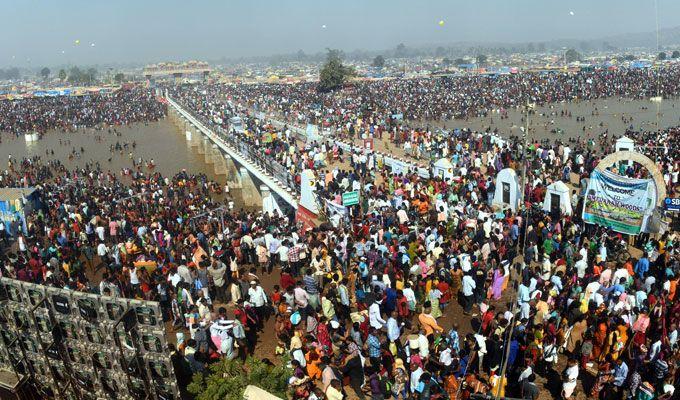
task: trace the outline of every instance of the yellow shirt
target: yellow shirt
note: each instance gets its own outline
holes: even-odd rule
[[[437,324],[436,319],[429,314],[421,313],[418,317],[419,322],[425,331],[426,336],[433,335],[434,331],[443,332],[444,329]]]
[[[503,377],[502,381],[499,375],[496,375],[490,379],[491,389],[490,394],[493,396],[504,397],[505,389],[507,385],[507,378]]]

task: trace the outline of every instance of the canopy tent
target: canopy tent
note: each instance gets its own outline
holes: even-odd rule
[[[243,400],[284,400],[279,397],[272,394],[256,386],[248,385],[245,390],[243,396]]]

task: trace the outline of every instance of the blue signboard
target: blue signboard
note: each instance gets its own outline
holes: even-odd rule
[[[666,198],[664,201],[664,206],[666,211],[676,211],[674,212],[680,211],[680,198]]]

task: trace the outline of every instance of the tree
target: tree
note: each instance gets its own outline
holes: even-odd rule
[[[396,47],[395,52],[395,57],[398,58],[402,58],[406,57],[406,46],[402,43],[401,43]]]
[[[91,84],[95,82],[96,81],[97,71],[95,68],[92,67],[88,69],[86,73],[86,82],[89,84]]]
[[[385,64],[385,60],[383,56],[381,55],[379,55],[375,57],[372,64],[374,67],[382,69],[383,68]]]
[[[300,49],[296,54],[296,57],[297,61],[304,61],[307,57],[304,51]]]
[[[478,54],[480,55],[477,55],[476,60],[478,65],[481,66],[486,64],[488,59],[486,55],[482,54]]]
[[[67,78],[67,74],[65,70],[64,69],[60,69],[58,73],[58,78],[62,81],[66,80]]]
[[[327,49],[327,60],[320,71],[320,81],[317,89],[322,92],[326,92],[335,90],[341,88],[347,80],[349,78],[355,74],[353,68],[343,65],[342,60],[342,52],[339,50]]]
[[[466,64],[466,60],[462,58],[457,58],[454,60],[454,64],[458,66],[464,64]]]
[[[435,51],[435,56],[438,57],[442,57],[446,54],[446,50],[444,47],[440,46],[438,46]]]
[[[125,80],[125,76],[123,73],[119,72],[120,73],[116,73],[114,77],[115,82],[120,84],[121,83]]]
[[[448,67],[448,66],[452,65],[453,61],[449,58],[444,58],[442,61],[443,65]]]
[[[68,81],[73,84],[78,83],[82,83],[83,73],[77,66],[71,67],[68,73]]]
[[[657,56],[657,60],[662,61],[666,60],[667,58],[667,56],[665,52],[660,52]]]
[[[675,59],[680,58],[680,51],[676,50],[672,52],[671,58]]]
[[[537,47],[539,53],[540,51],[541,53],[546,51],[546,47],[545,43],[539,43]]]
[[[41,69],[40,74],[41,75],[43,79],[47,80],[51,72],[49,68],[45,67]]]
[[[210,366],[210,373],[206,375],[199,373],[195,374],[191,383],[188,387],[188,391],[198,400],[211,400],[215,399],[236,400],[241,400],[246,387],[250,385],[254,385],[273,394],[282,398],[286,398],[288,383],[292,371],[287,367],[284,361],[279,367],[268,364],[261,360],[249,357],[243,365],[238,359],[230,360],[224,359]]]
[[[633,61],[637,58],[633,55],[631,54],[627,54],[622,58],[626,61]]]
[[[565,58],[567,63],[571,63],[575,61],[580,61],[581,59],[581,55],[575,49],[571,48],[572,49],[568,49],[565,53]]]
[[[21,78],[21,74],[18,68],[17,67],[13,67],[8,69],[5,71],[5,78],[9,80],[17,80]]]
[[[527,48],[527,53],[534,53],[535,51],[535,47],[533,43],[528,43]]]

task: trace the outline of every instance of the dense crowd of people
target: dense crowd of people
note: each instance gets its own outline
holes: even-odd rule
[[[362,118],[374,119],[368,126],[391,126],[393,113],[403,113],[405,120],[472,116],[489,109],[518,106],[529,89],[535,103],[612,96],[647,97],[657,90],[643,70],[619,70],[563,74],[540,74],[362,83],[333,94],[319,94],[306,85],[227,86],[218,84],[167,88],[171,97],[231,143],[262,154],[282,166],[298,185],[300,170],[315,170],[318,198],[340,206],[342,192],[360,190],[360,203],[328,216],[329,221],[305,230],[294,216],[226,209],[213,196],[221,187],[204,176],[182,172],[172,177],[138,171],[120,177],[91,165],[70,172],[58,162],[32,158],[11,164],[0,180],[0,187],[38,186],[45,205],[27,217],[27,230],[10,241],[0,229],[1,275],[75,290],[160,301],[165,318],[184,336],[177,344],[174,370],[181,387],[196,373],[209,373],[208,366],[221,359],[243,359],[265,348],[281,356],[291,367],[290,394],[295,399],[468,399],[477,394],[534,400],[549,392],[554,398],[671,399],[680,379],[678,340],[680,313],[677,289],[680,273],[677,232],[637,236],[632,243],[610,229],[583,223],[580,214],[541,210],[549,183],[588,176],[607,150],[583,140],[530,142],[525,150],[522,137],[499,137],[462,128],[431,138],[439,156],[450,160],[454,177],[445,179],[431,172],[429,178],[408,170],[394,173],[371,152],[356,149],[343,155],[335,142],[323,140],[302,144],[289,129],[274,126],[251,112],[255,108],[306,121],[319,103],[320,117],[337,126]],[[678,127],[661,131],[627,132],[661,168],[671,193],[678,180]],[[527,166],[522,206],[517,211],[493,205],[497,172],[508,167],[520,172]],[[664,94],[677,93],[677,68],[662,69]],[[642,167],[620,167],[616,173],[641,178],[649,175]],[[129,109],[146,109],[139,98],[126,104]],[[574,192],[571,202],[575,211],[583,200]],[[237,131],[231,119],[238,114],[244,119]],[[345,157],[347,167],[337,167],[332,160]],[[640,254],[627,248],[634,243]]]
[[[306,123],[309,119],[340,131],[348,123],[354,124],[360,119],[367,125],[391,124],[397,126],[403,122],[450,120],[456,118],[478,117],[488,114],[495,110],[510,109],[525,105],[527,101],[540,105],[575,100],[579,101],[621,97],[639,99],[649,98],[660,94],[664,96],[677,96],[680,90],[677,82],[680,75],[680,68],[675,65],[656,70],[648,69],[625,69],[570,72],[543,72],[500,75],[472,75],[434,78],[373,80],[353,82],[340,91],[325,93],[316,90],[316,83],[289,84],[220,85],[210,90],[221,90],[227,99],[235,103],[246,104],[259,110],[280,116],[289,122]]]
[[[113,126],[141,122],[157,121],[166,114],[166,105],[157,100],[154,93],[150,90],[138,87],[117,90],[111,93],[101,93],[76,96],[37,97],[0,101],[0,132],[10,132],[17,135],[37,133],[44,134],[50,130],[74,130],[79,128],[103,125]]]

